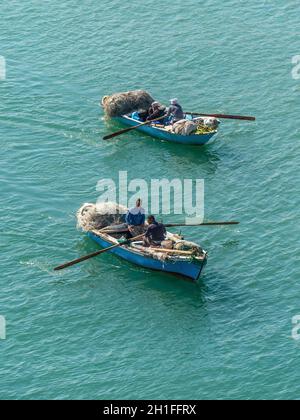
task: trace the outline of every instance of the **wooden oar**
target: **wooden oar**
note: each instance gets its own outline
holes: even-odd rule
[[[185,112],[185,114],[189,115],[202,116],[209,117],[213,117],[223,119],[246,120],[249,121],[256,121],[256,119],[255,117],[247,116],[231,115],[221,114],[207,114],[192,112]]]
[[[146,125],[151,124],[151,123],[156,121],[160,121],[165,118],[166,118],[166,114],[162,117],[153,119],[132,127],[125,129],[119,131],[103,137],[103,140],[108,140],[110,139],[126,133],[139,128]]]
[[[173,254],[189,256],[187,255],[193,255],[193,252],[189,251],[178,250],[174,249],[158,248],[153,247],[151,250],[152,251],[160,253],[164,253]]]
[[[165,226],[166,228],[177,227],[190,227],[209,226],[225,226],[236,225],[240,224],[240,222],[230,221],[228,222],[207,222],[200,224],[166,224]],[[128,229],[120,230],[108,230],[102,229],[104,230],[99,231],[106,234],[125,233],[129,231]]]
[[[144,234],[131,239],[130,239],[124,243],[117,244],[102,250],[93,253],[80,258],[69,262],[54,268],[54,271],[59,271],[85,261],[100,255],[104,253],[114,249],[125,245],[128,243],[136,241],[141,238],[144,237]]]
[[[164,226],[168,228],[173,227],[190,227],[207,226],[222,226],[233,225],[237,225],[241,223],[239,222],[234,221],[230,221],[228,222],[206,222],[199,224],[167,224]]]

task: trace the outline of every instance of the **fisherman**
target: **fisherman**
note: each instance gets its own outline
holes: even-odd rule
[[[161,244],[166,238],[167,233],[166,228],[162,223],[158,223],[153,215],[149,216],[147,220],[148,224],[149,225],[145,235],[144,242],[144,246],[147,247],[156,246],[160,246]]]
[[[138,112],[138,116],[141,122],[146,122],[147,118],[148,118],[149,114],[148,110],[141,110],[139,111]]]
[[[133,208],[129,210],[126,216],[126,223],[128,227],[129,232],[128,239],[134,237],[138,236],[144,233],[145,231],[145,221],[146,217],[145,214],[145,210],[142,206],[142,200],[138,199],[136,203],[136,207]]]
[[[165,107],[158,102],[153,102],[151,106],[148,111],[148,114],[147,121],[154,120],[157,118],[163,117],[166,113],[166,107]],[[162,120],[158,121],[161,122],[162,122]]]
[[[168,109],[167,114],[168,117],[170,117],[170,121],[172,125],[173,124],[179,121],[184,119],[185,116],[184,115],[183,110],[177,99],[171,99],[170,101],[171,105]]]

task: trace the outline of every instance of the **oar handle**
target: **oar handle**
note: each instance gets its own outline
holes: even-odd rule
[[[250,121],[256,121],[256,118],[251,116],[243,116],[235,115],[217,114],[209,114],[193,112],[186,112],[187,115],[203,116],[207,117],[211,117],[223,119],[245,120]]]
[[[108,140],[113,138],[131,131],[137,129],[141,127],[153,123],[151,122],[160,121],[168,116],[166,115],[164,115],[164,116],[153,119],[132,127],[127,128],[103,137],[103,140]]]

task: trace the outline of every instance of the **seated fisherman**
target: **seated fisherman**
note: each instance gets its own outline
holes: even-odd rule
[[[142,122],[145,122],[147,119],[149,115],[149,114],[148,110],[141,110],[138,112],[139,118]]]
[[[165,240],[167,233],[165,226],[161,223],[157,222],[154,216],[149,216],[147,222],[148,220],[148,225],[149,225],[145,235],[144,242],[144,246],[147,247],[156,246],[160,246],[163,241]]]
[[[144,233],[145,231],[145,211],[143,207],[142,208],[142,203],[141,199],[138,199],[136,203],[136,207],[129,210],[126,216],[126,224],[128,225],[129,233],[129,238],[138,236]]]
[[[182,107],[181,106],[178,102],[178,99],[172,99],[171,101],[170,99],[171,106],[168,108],[167,115],[170,119],[171,124],[173,124],[185,118]]]
[[[163,117],[166,113],[166,108],[158,102],[154,102],[151,106],[148,111],[148,114],[147,121],[154,120],[157,118]],[[164,121],[162,120],[158,121],[160,122]]]

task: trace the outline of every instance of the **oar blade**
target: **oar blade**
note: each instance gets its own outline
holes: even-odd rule
[[[144,234],[143,234],[129,240],[125,242],[116,244],[104,249],[85,256],[75,260],[71,261],[59,266],[54,268],[54,271],[59,271],[64,269],[75,265],[85,261],[114,249],[135,241],[136,241],[144,237]]]
[[[72,265],[72,263],[67,263],[54,268],[54,271],[60,271],[72,266],[78,263],[76,262],[75,264],[75,261]]]
[[[124,129],[114,133],[112,133],[103,137],[103,140],[108,140],[114,138],[118,136],[126,133],[131,131],[135,129],[135,127],[129,127],[131,128]]]
[[[103,251],[103,250],[87,255],[78,259],[66,263],[54,268],[54,271],[60,271],[64,269],[68,268],[80,263],[97,256],[104,252]]]
[[[239,225],[240,223],[241,222],[233,221],[229,221],[227,222],[204,222],[200,224],[188,224],[184,223],[180,224],[170,224],[164,225],[168,228],[173,227],[192,227],[211,226],[224,226]]]
[[[250,121],[256,121],[256,117],[248,116],[235,115],[219,114],[210,114],[194,112],[186,112],[187,115],[191,115],[207,117],[211,117],[223,119],[241,120]]]
[[[246,116],[230,115],[216,114],[212,116],[216,117],[214,118],[227,119],[239,120],[252,121],[256,121],[256,117]]]

